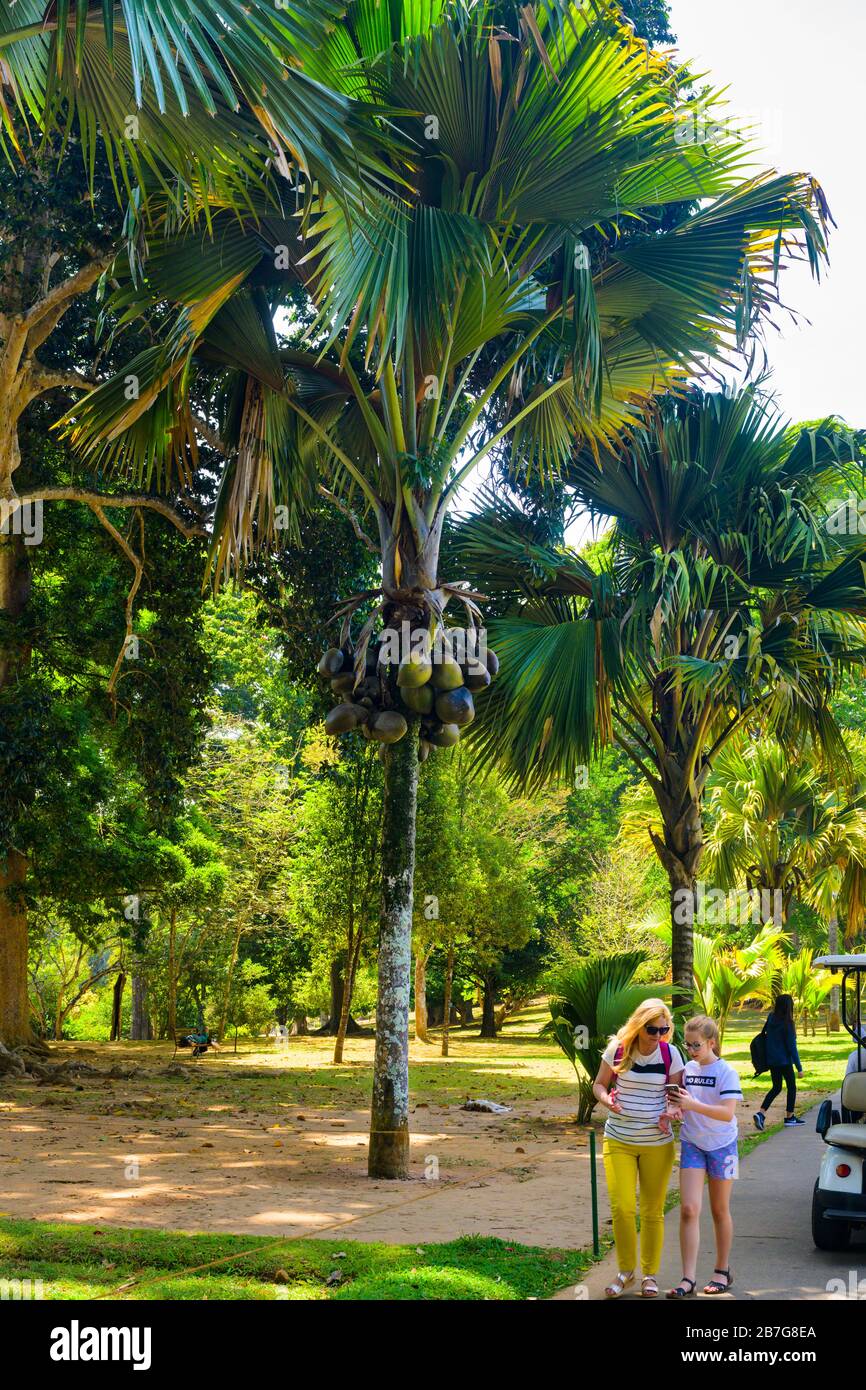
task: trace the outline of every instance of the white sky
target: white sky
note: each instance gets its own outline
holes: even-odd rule
[[[815,175],[823,187],[838,226],[830,239],[830,268],[816,286],[806,266],[793,267],[783,278],[783,300],[808,320],[795,327],[786,316],[780,334],[768,333],[768,354],[774,373],[772,385],[784,414],[796,422],[837,413],[854,428],[866,426],[863,337],[866,326],[866,275],[864,271],[864,230],[866,226],[866,180],[863,175],[866,146],[866,77],[866,0],[687,0],[671,0],[672,27],[680,54],[692,60],[714,86],[727,88],[730,111],[756,122],[756,138],[767,156],[766,164],[783,172],[805,170]]]

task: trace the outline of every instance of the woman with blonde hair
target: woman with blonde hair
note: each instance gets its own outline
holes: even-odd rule
[[[597,1100],[609,1110],[604,1132],[603,1157],[611,1207],[618,1264],[618,1275],[604,1291],[609,1298],[619,1297],[634,1281],[637,1253],[636,1190],[639,1185],[642,1297],[658,1297],[657,1274],[662,1252],[664,1232],[664,1204],[674,1159],[673,1135],[669,1117],[666,1088],[678,1089],[684,1066],[681,1054],[670,1041],[674,1024],[665,1002],[654,997],[643,1002],[609,1041],[592,1088]]]
[[[706,1175],[716,1243],[716,1267],[702,1292],[716,1296],[730,1289],[734,1282],[730,1264],[733,1229],[730,1208],[733,1181],[738,1175],[738,1125],[735,1116],[737,1100],[743,1098],[739,1076],[731,1065],[721,1059],[719,1030],[715,1020],[700,1014],[685,1024],[684,1041],[688,1056],[678,1096],[673,1098],[672,1105],[682,1113],[680,1169],[680,1239],[683,1275],[678,1285],[667,1294],[668,1299],[690,1298],[696,1293],[697,1263],[700,1239],[700,1216]]]

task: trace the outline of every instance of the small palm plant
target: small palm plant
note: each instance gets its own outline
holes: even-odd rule
[[[592,1086],[609,1039],[639,1005],[648,998],[665,997],[671,993],[670,986],[636,983],[634,978],[639,966],[649,958],[646,951],[634,950],[605,955],[592,955],[573,965],[563,965],[551,973],[547,981],[551,1018],[542,1031],[541,1037],[553,1037],[576,1070],[578,1082],[578,1124],[589,1123],[596,1102]]]
[[[811,1025],[813,1036],[819,1011],[833,987],[833,980],[831,972],[813,969],[814,951],[810,948],[803,948],[799,953],[786,961],[781,975],[779,992],[790,994],[794,1002],[795,1011],[801,1014],[804,1029]]]
[[[694,1006],[717,1021],[721,1043],[731,1013],[734,1009],[743,1007],[747,1001],[756,999],[769,1004],[778,991],[778,982],[784,967],[783,944],[788,940],[784,933],[767,923],[747,947],[734,947],[721,936],[712,937],[698,932],[694,932]],[[672,931],[668,922],[656,928],[656,934],[669,945]]]

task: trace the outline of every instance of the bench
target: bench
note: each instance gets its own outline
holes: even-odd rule
[[[183,1040],[200,1032],[197,1025],[182,1027],[176,1027],[173,1033],[174,1049],[172,1061],[176,1057]],[[189,1043],[188,1047],[193,1058],[200,1057],[210,1050],[219,1050],[219,1045],[211,1040],[206,1043]]]

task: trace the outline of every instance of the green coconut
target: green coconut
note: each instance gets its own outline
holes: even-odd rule
[[[485,689],[490,685],[492,678],[487,666],[478,662],[473,662],[464,667],[466,688],[472,693],[476,693]]]
[[[433,671],[432,664],[428,657],[413,653],[398,666],[397,683],[401,689],[416,689],[424,686],[430,681]]]
[[[500,663],[496,654],[492,649],[488,648],[486,652],[486,662],[487,668],[492,678],[495,678],[499,671],[500,667]]]
[[[430,731],[426,736],[427,741],[434,746],[445,748],[451,747],[459,741],[460,735],[460,728],[454,723],[445,723],[438,728]]]
[[[438,695],[435,704],[436,715],[442,721],[443,725],[453,724],[462,727],[471,723],[475,716],[474,702],[471,694],[466,687],[462,686],[456,690],[445,691]]]
[[[432,673],[430,679],[431,683],[436,689],[444,691],[455,690],[463,685],[463,673],[459,664],[451,657],[444,657],[441,661],[433,664]]]
[[[419,743],[418,757],[420,764],[426,761],[431,751],[431,744],[425,739],[421,739]]]
[[[325,651],[318,664],[318,674],[325,678],[332,678],[338,675],[344,668],[344,655],[341,649],[332,647]]]
[[[406,707],[414,712],[427,715],[433,711],[435,692],[430,685],[426,684],[417,688],[401,688],[400,693],[401,700]]]
[[[371,726],[371,734],[372,738],[382,743],[390,744],[398,742],[406,733],[408,729],[408,723],[404,716],[396,711],[382,711],[374,717]]]
[[[325,732],[330,736],[336,736],[356,729],[367,716],[367,711],[358,705],[348,703],[344,703],[334,707],[325,718]]]

